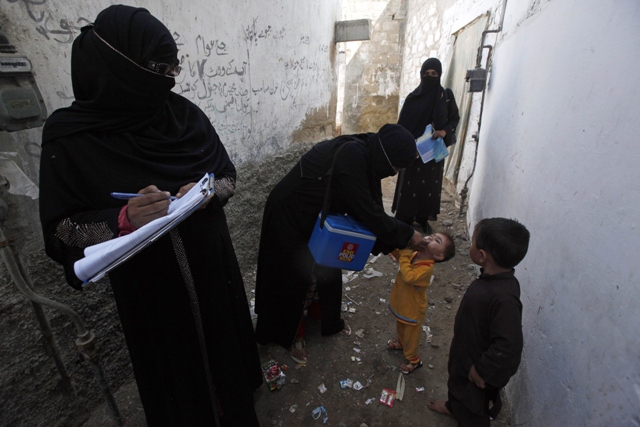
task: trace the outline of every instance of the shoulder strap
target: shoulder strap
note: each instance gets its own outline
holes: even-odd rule
[[[331,167],[326,174],[328,177],[327,184],[327,188],[324,199],[321,214],[320,224],[319,225],[321,230],[323,228],[327,213],[331,196],[332,188],[332,181],[334,165],[339,152],[348,144],[352,142],[346,142],[338,148],[334,154]]]

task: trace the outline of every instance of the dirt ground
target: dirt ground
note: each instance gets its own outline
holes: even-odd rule
[[[284,348],[274,345],[258,346],[262,362],[273,360],[287,367],[285,384],[279,389],[271,391],[266,383],[255,393],[256,409],[262,426],[420,426],[447,427],[456,425],[454,419],[427,410],[427,402],[446,396],[446,367],[455,314],[464,291],[476,275],[476,269],[468,257],[469,243],[464,217],[460,217],[451,197],[443,193],[442,212],[438,221],[431,223],[435,232],[446,231],[454,237],[458,254],[451,260],[436,266],[434,280],[428,290],[429,306],[423,329],[428,328],[422,335],[421,354],[424,366],[409,375],[402,375],[398,369],[404,358],[401,351],[387,350],[386,341],[395,336],[395,321],[387,307],[392,284],[399,266],[387,256],[371,256],[362,272],[343,272],[343,316],[353,331],[350,337],[341,336],[321,337],[318,321],[309,320],[306,340],[309,356],[307,365],[298,365]],[[123,410],[131,427],[146,427],[139,405],[134,404],[137,397],[134,382],[117,394],[124,405]],[[389,407],[378,402],[384,389],[396,390],[401,375],[405,383],[404,399]],[[83,426],[88,427],[109,427],[113,426],[102,405]],[[493,425],[499,427],[510,426],[507,406]],[[395,182],[389,179],[385,184],[385,203],[389,205]],[[341,388],[340,382],[348,379],[363,385],[363,389]],[[249,286],[248,299],[252,300],[255,274],[244,277]],[[314,419],[313,411],[322,406],[319,419]],[[326,391],[319,391],[323,385]]]
[[[388,256],[371,257],[363,271],[345,275],[343,286],[343,316],[352,329],[352,336],[320,337],[319,324],[309,321],[306,339],[309,355],[306,366],[297,366],[286,350],[277,346],[258,346],[262,362],[273,360],[287,366],[285,383],[279,390],[271,391],[265,383],[255,393],[256,410],[262,426],[456,426],[454,419],[427,410],[429,400],[446,396],[446,365],[455,314],[464,291],[477,273],[468,256],[469,244],[465,217],[460,215],[450,196],[443,193],[442,211],[437,222],[431,222],[435,231],[447,231],[455,237],[457,256],[445,263],[436,265],[434,279],[428,291],[429,307],[424,324],[432,334],[429,343],[427,332],[422,333],[421,351],[424,367],[403,378],[405,382],[404,398],[391,408],[378,402],[384,388],[396,390],[400,373],[398,369],[404,358],[401,352],[386,349],[386,341],[394,336],[395,322],[386,305],[398,267]],[[41,334],[29,303],[13,287],[6,271],[0,270],[0,332],[3,338],[0,348],[0,426],[28,426],[111,427],[117,425],[110,417],[90,366],[81,360],[73,344],[76,334],[72,322],[58,312],[46,309],[63,360],[73,383],[74,391],[65,391],[55,366],[42,349]],[[128,427],[147,427],[108,282],[93,284],[81,294],[65,285],[59,269],[40,252],[26,257],[25,264],[39,292],[74,309],[95,333],[101,356],[101,366]],[[237,175],[245,177],[231,203],[225,208],[245,283],[248,301],[253,299],[255,283],[255,247],[266,191],[243,192],[243,188],[271,188],[307,148],[300,146],[259,165],[243,165]],[[392,178],[384,181],[383,189],[386,206],[390,204],[395,182]],[[500,427],[509,426],[508,401],[501,415],[492,425]],[[340,381],[347,380],[364,385],[361,390],[340,387]],[[313,411],[320,406],[325,409],[318,419],[312,418]],[[326,392],[318,390],[323,384]]]

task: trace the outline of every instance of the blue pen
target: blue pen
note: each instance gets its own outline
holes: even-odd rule
[[[112,191],[111,196],[117,199],[126,200],[137,197],[143,196],[146,194],[132,193],[127,193],[113,192]],[[169,196],[170,200],[173,201],[177,199],[177,197],[173,196]]]

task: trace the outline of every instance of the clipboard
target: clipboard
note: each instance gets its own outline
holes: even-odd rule
[[[214,175],[207,173],[185,195],[171,203],[167,215],[150,222],[132,233],[85,248],[85,257],[74,263],[74,271],[77,277],[83,280],[83,286],[91,282],[95,282],[103,278],[106,273],[120,265],[153,243],[187,218],[215,194],[214,187]]]

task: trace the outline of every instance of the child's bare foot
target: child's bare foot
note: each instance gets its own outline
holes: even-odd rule
[[[443,399],[439,399],[428,403],[427,407],[431,410],[446,415],[453,416],[449,411],[446,406],[445,403],[446,403]]]

